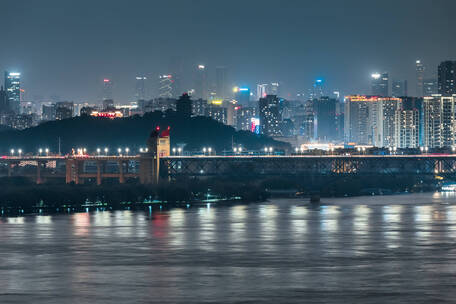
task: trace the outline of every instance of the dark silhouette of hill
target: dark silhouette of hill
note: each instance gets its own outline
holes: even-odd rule
[[[14,130],[5,131],[0,133],[0,149],[5,155],[11,148],[22,149],[27,152],[33,152],[41,148],[49,148],[54,152],[58,151],[58,143],[60,137],[62,153],[68,153],[73,148],[84,147],[92,151],[99,148],[109,147],[112,153],[113,149],[129,147],[134,154],[141,147],[145,147],[145,143],[151,131],[157,126],[164,128],[171,127],[171,146],[183,145],[185,151],[200,151],[204,147],[211,147],[217,151],[230,150],[233,143],[246,149],[257,150],[262,149],[266,146],[274,146],[276,150],[289,148],[289,144],[276,141],[265,136],[257,135],[247,131],[237,131],[233,128],[206,117],[183,117],[170,110],[165,113],[157,112],[147,113],[143,116],[135,116],[121,119],[97,118],[85,116],[64,120],[47,122],[35,127],[20,131]]]

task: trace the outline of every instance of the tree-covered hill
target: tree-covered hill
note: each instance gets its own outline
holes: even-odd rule
[[[266,146],[273,146],[277,149],[288,149],[289,145],[264,136],[257,135],[246,131],[237,131],[233,128],[206,117],[195,117],[187,118],[178,115],[171,111],[166,113],[158,112],[152,112],[144,115],[118,119],[98,118],[83,116],[65,120],[47,122],[35,127],[20,131],[16,130],[8,130],[0,133],[0,150],[4,155],[11,149],[22,149],[26,152],[34,152],[41,148],[49,148],[53,151],[57,151],[60,137],[62,153],[68,153],[73,148],[84,147],[91,151],[100,148],[108,147],[113,149],[129,147],[133,153],[141,147],[145,147],[146,141],[151,131],[157,126],[163,128],[171,127],[171,146],[182,145],[186,151],[199,151],[204,147],[211,147],[219,152],[231,149],[232,143],[250,150],[259,150]]]

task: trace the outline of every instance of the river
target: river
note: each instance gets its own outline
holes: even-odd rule
[[[272,199],[268,202],[258,204],[180,209],[152,213],[121,211],[0,218],[0,303],[267,303],[454,303],[456,295],[456,196],[452,194],[426,193],[418,194],[333,199],[324,197],[320,206],[311,206],[303,200]]]

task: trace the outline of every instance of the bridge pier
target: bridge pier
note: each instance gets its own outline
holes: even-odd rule
[[[124,162],[125,161],[121,160],[119,162],[118,160],[119,174],[119,183],[121,184],[125,183],[124,168]]]
[[[101,161],[97,161],[97,185],[101,185],[102,183],[102,169],[105,169],[101,167],[103,166],[104,167]]]
[[[42,184],[41,171],[41,167],[43,163],[39,161],[37,161],[37,165],[36,178],[36,184]]]

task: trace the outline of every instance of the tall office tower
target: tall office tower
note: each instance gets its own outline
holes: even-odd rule
[[[423,88],[424,76],[425,68],[421,61],[422,60],[416,60],[416,96],[418,97],[422,97],[423,95]]]
[[[187,93],[184,93],[184,94],[180,96],[178,100],[176,102],[176,111],[179,116],[184,117],[191,117],[192,113],[192,101]]]
[[[372,95],[376,96],[385,97],[389,96],[389,78],[388,73],[385,72],[381,74],[375,73],[371,75],[372,79],[371,78],[372,91]]]
[[[417,148],[420,146],[419,141],[419,111],[416,109],[403,109],[396,111],[395,124],[395,146],[402,149],[405,148]]]
[[[167,75],[160,75],[159,78],[158,89],[160,98],[171,98],[173,95],[173,87],[174,83],[173,76],[169,74]]]
[[[169,65],[169,71],[172,76],[172,89],[171,93],[174,98],[178,98],[179,97],[184,93],[184,89],[182,87],[183,78],[184,72],[183,65],[183,61],[182,57],[178,56],[174,56],[170,58]]]
[[[325,95],[324,83],[323,79],[316,79],[316,81],[314,83],[310,92],[310,98],[311,100],[316,99],[318,99]]]
[[[227,68],[223,66],[220,66],[216,67],[216,93],[218,98],[224,99],[229,97],[228,90],[227,69]]]
[[[354,95],[350,96],[347,96],[345,101],[344,120],[344,143],[353,142],[359,144],[372,144],[373,140],[373,125],[376,121],[374,120],[376,116],[376,104],[378,97],[376,96]]]
[[[435,94],[438,94],[438,83],[437,79],[433,78],[428,78],[423,81],[423,96],[431,96]]]
[[[316,114],[317,124],[317,136],[319,140],[328,141],[334,140],[336,135],[336,106],[337,100],[327,97],[322,97],[319,99],[314,99],[313,104],[314,110]]]
[[[438,93],[444,96],[451,96],[456,93],[456,61],[444,61],[439,64],[438,69]]]
[[[281,117],[280,116],[280,102],[278,97],[274,95],[268,95],[264,98],[259,98],[259,112],[261,129],[261,133],[270,136],[281,136],[282,134],[280,126]]]
[[[408,87],[407,80],[402,80],[404,81],[398,80],[393,80],[392,83],[392,96],[395,97],[403,97],[408,95]]]
[[[6,90],[4,90],[3,86],[1,86],[0,91],[0,114],[4,114],[9,112],[10,110],[9,106],[7,93]]]
[[[250,98],[250,89],[246,87],[235,87],[233,91],[235,100],[240,104],[246,106],[249,104]]]
[[[203,99],[207,100],[208,98],[208,83],[207,70],[205,66],[201,64],[197,66],[195,78],[195,92],[193,96],[198,99]]]
[[[423,100],[424,124],[424,145],[430,148],[443,147],[452,147],[455,143],[455,137],[456,133],[452,131],[455,129],[456,113],[455,111],[456,107],[456,95],[452,96],[441,96],[435,95],[431,97],[424,97]]]
[[[20,110],[21,92],[21,74],[19,73],[14,72],[14,73],[5,72],[5,88],[7,95],[8,102],[10,110],[17,114],[19,114]]]
[[[267,88],[267,95],[275,95],[279,97],[280,95],[280,86],[278,82],[273,82],[269,84]]]
[[[257,84],[257,90],[256,95],[257,93],[257,99],[266,97],[267,94],[268,84]]]
[[[135,91],[135,97],[136,101],[142,100],[146,100],[146,83],[147,77],[145,76],[136,76]]]
[[[112,100],[113,98],[113,84],[111,80],[106,78],[104,79],[103,80],[103,100]]]
[[[308,142],[313,141],[315,138],[315,115],[313,103],[313,102],[308,101],[304,106],[304,114],[302,123],[300,127],[301,131],[300,132],[303,136],[305,141]]]
[[[375,101],[370,104],[376,107],[376,111],[372,111],[375,121],[371,121],[370,123],[373,128],[373,145],[377,147],[397,147],[396,138],[396,113],[401,109],[402,105],[402,101],[400,98],[386,97],[384,98],[378,98],[376,102]]]

